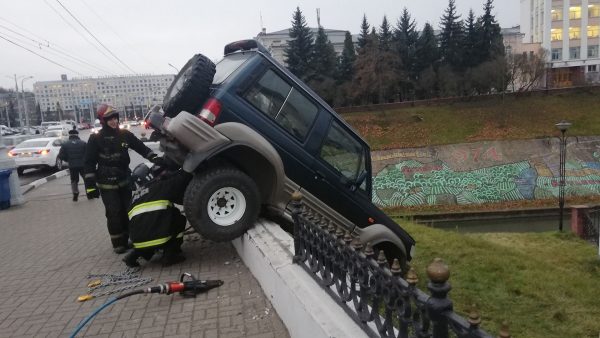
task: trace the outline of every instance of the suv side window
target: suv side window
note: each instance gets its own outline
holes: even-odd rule
[[[305,139],[309,129],[317,115],[318,107],[293,87],[271,70],[267,70],[260,79],[247,90],[244,96],[251,104],[264,113],[272,118],[281,126],[296,138],[301,141]]]
[[[342,175],[350,181],[355,181],[362,173],[366,171],[365,164],[365,150],[363,146],[338,123],[335,119],[332,123],[327,135],[324,140],[320,152],[320,157]],[[366,185],[363,181],[359,188],[366,191]]]

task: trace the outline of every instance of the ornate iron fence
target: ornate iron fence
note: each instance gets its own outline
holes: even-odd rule
[[[599,245],[600,227],[600,209],[589,209],[584,212],[583,229],[583,238],[598,245]]]
[[[412,268],[408,271],[406,279],[402,278],[400,264],[396,258],[390,267],[382,249],[377,255],[369,243],[363,247],[362,243],[343,230],[335,227],[331,223],[303,207],[301,193],[294,193],[292,197],[294,228],[295,263],[303,267],[370,337],[430,337],[437,338],[456,337],[475,338],[492,336],[478,326],[481,322],[480,315],[474,305],[467,319],[460,316],[453,311],[453,302],[447,297],[451,287],[448,282],[449,270],[446,264],[440,259],[436,259],[426,268],[429,281],[427,286],[431,296],[415,287],[418,281],[417,273]],[[501,338],[509,338],[508,326],[504,323],[499,334]]]

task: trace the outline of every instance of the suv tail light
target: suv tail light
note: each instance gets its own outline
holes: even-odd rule
[[[221,112],[222,106],[218,100],[214,98],[210,98],[204,105],[201,111],[197,116],[202,120],[208,123],[209,125],[214,126],[216,121],[218,117]]]

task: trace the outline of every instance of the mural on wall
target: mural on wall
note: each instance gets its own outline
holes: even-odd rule
[[[477,143],[441,146],[424,148],[375,152],[372,157],[374,170],[373,185],[373,202],[383,207],[447,204],[473,204],[504,201],[544,199],[558,196],[559,182],[558,144],[551,139],[541,140],[485,142]],[[600,194],[600,138],[589,138],[568,145],[567,151],[565,195],[581,195]]]

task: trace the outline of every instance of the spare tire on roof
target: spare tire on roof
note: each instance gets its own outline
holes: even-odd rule
[[[197,112],[202,106],[208,97],[210,88],[216,69],[215,64],[205,56],[201,54],[197,54],[189,60],[177,75],[169,87],[163,101],[163,109],[166,117],[174,117],[182,111],[186,111],[193,114]]]

